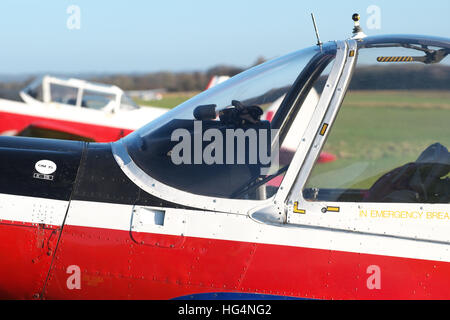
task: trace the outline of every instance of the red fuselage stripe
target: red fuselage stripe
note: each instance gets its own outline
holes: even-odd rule
[[[44,297],[50,299],[168,299],[191,294],[213,292],[239,292],[321,299],[450,299],[450,263],[328,250],[243,242],[212,239],[151,234],[67,225],[64,229],[46,287]],[[81,289],[68,289],[66,283],[69,276],[67,268],[75,265],[81,269]],[[10,245],[9,251],[3,246],[1,261],[10,261],[9,254],[17,256],[16,248]],[[26,240],[21,230],[9,235],[19,241]],[[31,252],[21,252],[21,259],[28,261],[32,258]],[[9,274],[10,279],[22,276]],[[17,292],[17,296],[23,296],[27,294]],[[373,272],[379,267],[379,275]],[[14,291],[8,287],[8,292]]]
[[[98,142],[113,142],[130,133],[133,130],[105,126],[85,123],[40,117],[4,112],[0,112],[0,133],[12,130],[21,131],[33,124],[45,123],[49,125],[48,129],[65,127],[70,129],[69,133],[79,135],[90,138]]]

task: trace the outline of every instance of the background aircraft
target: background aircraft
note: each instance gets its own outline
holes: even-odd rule
[[[148,106],[140,107],[132,100],[117,86],[94,83],[73,78],[67,79],[48,76],[44,76],[37,79],[19,93],[23,102],[0,99],[0,135],[16,135],[102,142],[108,142],[117,140],[166,112],[166,109]]]

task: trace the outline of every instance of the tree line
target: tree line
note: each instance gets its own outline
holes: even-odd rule
[[[450,66],[446,65],[436,65],[428,66],[424,65],[392,64],[387,64],[384,66],[362,66],[357,68],[354,74],[349,88],[352,90],[397,90],[412,89],[435,90],[450,90]],[[244,68],[234,66],[220,65],[204,71],[182,72],[156,72],[144,74],[123,74],[100,76],[85,78],[88,80],[97,82],[116,85],[124,90],[137,90],[164,89],[169,92],[192,91],[200,91],[204,90],[212,76],[217,75],[227,75],[231,77],[243,71]],[[34,79],[31,77],[27,81],[19,82],[10,82],[0,83],[0,97],[10,99],[19,99],[18,91]],[[264,61],[264,58],[259,58],[255,65]]]

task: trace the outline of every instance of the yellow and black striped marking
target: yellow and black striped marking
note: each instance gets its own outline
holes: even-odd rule
[[[328,124],[326,123],[324,123],[320,132],[320,134],[322,137],[325,133],[328,127]]]
[[[381,56],[377,58],[378,63],[379,62],[409,62],[413,61],[413,58],[409,56],[400,56],[394,57],[396,56],[389,57],[385,57]]]
[[[306,214],[306,210],[302,209],[298,209],[298,202],[295,202],[294,205],[293,212],[296,213],[302,214]]]

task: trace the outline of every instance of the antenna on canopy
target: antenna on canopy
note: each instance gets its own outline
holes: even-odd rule
[[[321,47],[323,43],[320,41],[320,37],[318,31],[318,29],[316,23],[315,18],[313,13],[311,13],[311,17],[312,17],[313,24],[315,31],[317,39],[317,45]]]

